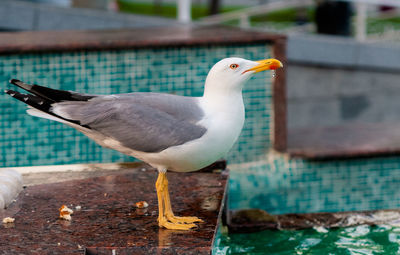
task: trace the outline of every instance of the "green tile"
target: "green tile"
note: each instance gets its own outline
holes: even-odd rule
[[[16,78],[29,83],[34,83],[53,88],[98,94],[124,93],[137,91],[146,92],[165,92],[189,96],[202,96],[203,84],[209,69],[215,63],[225,57],[237,56],[249,59],[257,59],[270,57],[270,46],[262,44],[196,47],[144,49],[117,51],[87,51],[55,53],[0,55],[0,81],[6,89],[12,86],[7,84],[10,78]],[[132,161],[134,159],[114,151],[102,148],[75,130],[62,124],[29,116],[25,112],[26,106],[2,93],[0,99],[0,167],[62,164],[85,163],[116,162]],[[269,147],[271,97],[270,84],[270,74],[263,73],[258,75],[248,82],[244,90],[247,120],[242,135],[228,156],[229,162],[236,163],[254,160],[266,153]]]

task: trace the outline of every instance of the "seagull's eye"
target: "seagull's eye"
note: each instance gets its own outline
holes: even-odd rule
[[[231,64],[230,66],[231,70],[232,68],[233,70],[238,68],[240,66],[237,64]]]

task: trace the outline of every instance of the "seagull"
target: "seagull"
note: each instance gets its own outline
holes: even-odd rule
[[[23,94],[13,90],[4,90],[7,94],[28,105],[27,113],[33,116],[40,117],[63,123],[76,129],[92,139],[101,146],[112,149],[141,160],[149,164],[158,170],[156,185],[159,212],[158,219],[158,225],[166,229],[183,230],[188,230],[197,226],[195,222],[203,222],[199,217],[178,217],[173,214],[168,188],[167,170],[179,172],[189,172],[198,170],[215,162],[227,154],[239,136],[245,120],[245,112],[242,95],[243,84],[256,73],[266,70],[274,70],[283,66],[279,60],[273,59],[266,59],[258,61],[252,61],[236,57],[222,59],[212,67],[207,76],[205,83],[203,97],[189,97],[169,94],[145,92],[107,95],[96,95],[53,89],[37,85],[30,85],[14,78],[9,82],[25,90],[30,94]]]

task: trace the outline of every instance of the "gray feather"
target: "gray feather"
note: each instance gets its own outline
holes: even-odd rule
[[[108,96],[99,96],[87,101],[68,101],[54,104],[53,107],[59,115],[65,118],[77,121],[82,125],[85,125],[107,137],[113,138],[118,141],[124,146],[131,149],[144,152],[158,152],[172,146],[176,146],[201,137],[206,132],[206,128],[198,124],[204,115],[195,98],[178,96],[166,94],[148,93],[132,93],[130,94],[124,94]]]

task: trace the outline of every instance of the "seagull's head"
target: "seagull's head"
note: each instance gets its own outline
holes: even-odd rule
[[[227,91],[232,90],[241,90],[244,83],[256,73],[267,70],[274,70],[284,66],[282,64],[279,60],[273,59],[266,59],[257,61],[253,61],[240,58],[233,57],[231,58],[226,58],[221,60],[214,65],[209,72],[206,82],[206,89]]]

